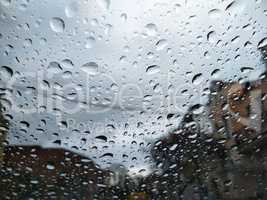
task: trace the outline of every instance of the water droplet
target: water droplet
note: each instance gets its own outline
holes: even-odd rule
[[[196,105],[192,106],[192,110],[193,114],[198,115],[203,113],[205,109],[205,107],[203,105],[199,104],[194,104]]]
[[[208,12],[209,17],[214,19],[219,18],[221,17],[222,13],[222,11],[218,9],[213,9]]]
[[[159,93],[161,90],[160,84],[158,83],[154,85],[153,88],[153,89],[155,93]]]
[[[176,13],[180,13],[182,9],[182,5],[180,4],[175,4],[174,7]]]
[[[171,146],[170,145],[169,150],[174,151],[178,146],[178,144],[175,144]]]
[[[85,47],[86,48],[88,49],[93,48],[94,45],[96,41],[94,37],[91,37],[87,38],[87,39]]]
[[[1,73],[0,79],[3,80],[4,79],[5,80],[9,80],[13,75],[13,70],[9,67],[5,66],[1,66],[0,71],[0,75]]]
[[[155,24],[151,23],[150,23],[145,26],[146,30],[146,34],[150,36],[155,36],[157,33],[157,26]]]
[[[98,24],[98,20],[94,18],[94,19],[91,20],[90,24],[93,26],[97,26]]]
[[[214,70],[213,70],[211,74],[212,78],[216,78],[214,79],[219,78],[221,70],[220,72],[220,69],[216,69]]]
[[[110,6],[110,0],[97,0],[97,2],[101,8],[102,7],[103,9],[107,9],[108,10]]]
[[[50,22],[50,26],[53,31],[59,33],[63,32],[65,28],[65,24],[63,20],[61,18],[55,17],[51,19]]]
[[[148,66],[146,70],[147,73],[151,75],[151,74],[155,74],[159,72],[160,72],[160,66],[156,65],[150,65],[152,66]]]
[[[239,14],[243,12],[246,6],[246,1],[244,0],[237,0],[235,1],[234,1],[229,4],[228,5],[225,10],[228,11],[229,14],[233,16]]]
[[[98,142],[107,142],[108,138],[106,136],[102,135],[98,136],[96,136],[95,139],[97,139]]]
[[[195,75],[192,79],[192,83],[196,85],[200,84],[203,80],[203,76],[202,73],[199,73]]]
[[[77,3],[78,2],[72,2],[68,4],[67,4],[65,8],[65,13],[68,18],[72,18],[72,17],[76,16],[79,11],[79,7]]]
[[[240,36],[238,36],[234,37],[231,41],[233,43],[238,43],[240,40]]]
[[[96,75],[98,72],[98,64],[94,62],[89,62],[87,63],[83,65],[82,65],[81,69],[88,74],[92,75]]]
[[[24,47],[28,47],[32,45],[32,40],[28,38],[24,40],[23,45]]]
[[[258,48],[262,48],[266,46],[267,46],[267,37],[263,38],[258,44]]]
[[[207,40],[211,43],[215,43],[216,39],[216,32],[214,31],[212,31],[208,33],[207,36]]]
[[[45,45],[47,43],[47,39],[42,37],[41,39],[40,37],[40,43],[41,45]]]
[[[55,166],[51,164],[47,164],[46,167],[48,170],[54,170],[55,168]]]
[[[197,138],[198,134],[195,132],[194,132],[188,135],[189,140],[190,139],[194,139]]]
[[[242,73],[249,73],[254,71],[252,70],[256,70],[254,68],[250,67],[241,67],[240,70]]]
[[[8,111],[12,109],[12,102],[9,100],[4,98],[0,98],[0,102],[2,106],[3,111]]]
[[[163,39],[159,40],[156,44],[156,50],[158,51],[162,50],[168,45],[167,40]]]
[[[62,69],[59,63],[57,62],[50,62],[48,66],[48,71],[51,73],[57,73],[61,72]]]
[[[113,153],[106,153],[102,155],[101,154],[100,158],[113,158],[114,154],[113,156]]]
[[[119,88],[117,84],[116,83],[112,83],[111,86],[111,90],[115,92],[118,92],[119,90]]]
[[[126,13],[122,13],[120,17],[121,17],[123,21],[127,21],[127,14]]]
[[[231,181],[233,180],[226,180],[224,183],[225,186],[227,187],[231,186],[233,182]]]
[[[27,130],[30,126],[30,124],[28,122],[24,121],[20,121],[20,127],[23,129]]]
[[[70,59],[65,59],[61,61],[61,66],[65,68],[73,68],[74,64],[73,63]]]

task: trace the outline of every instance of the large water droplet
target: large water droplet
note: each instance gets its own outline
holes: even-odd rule
[[[156,50],[159,50],[157,51],[162,50],[168,45],[167,40],[163,39],[159,40],[156,44]]]
[[[221,73],[220,69],[216,69],[214,70],[213,70],[211,74],[212,78],[216,79],[220,77],[220,71]]]
[[[261,40],[260,41],[258,44],[258,48],[262,48],[266,46],[267,46],[267,37],[266,37]]]
[[[94,137],[97,139],[97,142],[107,142],[107,140],[108,140],[106,136],[102,135]]]
[[[243,12],[246,6],[246,1],[244,0],[237,0],[235,1],[234,1],[229,4],[228,5],[225,10],[229,12],[229,14],[233,16],[239,14]]]
[[[148,66],[146,70],[147,73],[150,74],[154,74],[160,72],[160,66],[156,65],[150,65],[152,66]]]
[[[87,43],[86,41],[85,48],[89,49],[92,48],[93,48],[93,47],[95,43],[96,42],[94,37],[91,37],[87,38]]]
[[[146,34],[150,36],[155,36],[157,33],[157,26],[155,24],[151,23],[150,23],[145,26],[146,30]]]
[[[192,83],[196,85],[198,85],[203,81],[203,77],[202,73],[199,73],[195,75],[192,79]]]
[[[118,92],[119,90],[119,88],[117,84],[116,83],[112,83],[111,86],[111,90],[115,92]]]
[[[61,18],[55,17],[51,19],[50,22],[50,26],[53,31],[59,33],[63,32],[65,28],[65,24],[63,20]]]
[[[94,62],[89,62],[87,63],[83,65],[82,65],[81,69],[88,74],[93,75],[97,74],[98,72],[98,64]]]
[[[59,63],[57,62],[50,62],[48,66],[48,71],[51,73],[58,73],[62,71],[62,69]]]
[[[216,39],[216,32],[214,31],[212,31],[208,33],[207,36],[207,40],[211,43],[215,43]]]
[[[24,47],[28,47],[32,45],[32,40],[29,38],[28,38],[24,40],[23,45]]]
[[[74,64],[73,63],[70,59],[65,59],[61,61],[61,66],[65,68],[70,68],[68,69],[73,68]]]
[[[1,80],[6,80],[6,81],[10,79],[13,75],[13,70],[9,67],[5,66],[1,66],[0,71],[0,76],[1,74],[0,79]]]
[[[220,18],[222,13],[221,10],[217,9],[213,9],[208,12],[209,17],[214,19],[219,18]]]

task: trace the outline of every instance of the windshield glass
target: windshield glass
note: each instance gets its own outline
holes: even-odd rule
[[[267,129],[267,104],[266,100],[267,86],[266,68],[267,34],[267,2],[263,0],[174,0],[76,0],[39,1],[27,0],[0,0],[0,102],[1,106],[0,145],[0,199],[177,199],[265,199],[267,184],[265,177],[266,162],[265,133]]]

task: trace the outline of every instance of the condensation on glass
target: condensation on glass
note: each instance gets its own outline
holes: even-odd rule
[[[25,0],[0,0],[0,177],[0,199],[135,199],[139,200],[178,199],[208,200],[267,199],[267,151],[266,147],[267,115],[267,60],[267,0],[145,0],[47,0],[43,1]]]

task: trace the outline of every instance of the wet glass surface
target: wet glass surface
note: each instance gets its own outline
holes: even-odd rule
[[[1,105],[0,128],[0,199],[125,199],[129,200],[156,199],[230,200],[239,199],[267,199],[266,157],[267,105],[266,99],[267,91],[267,0],[174,0],[149,0],[145,1],[135,0],[56,0],[37,1],[29,0],[0,0],[0,101]]]

